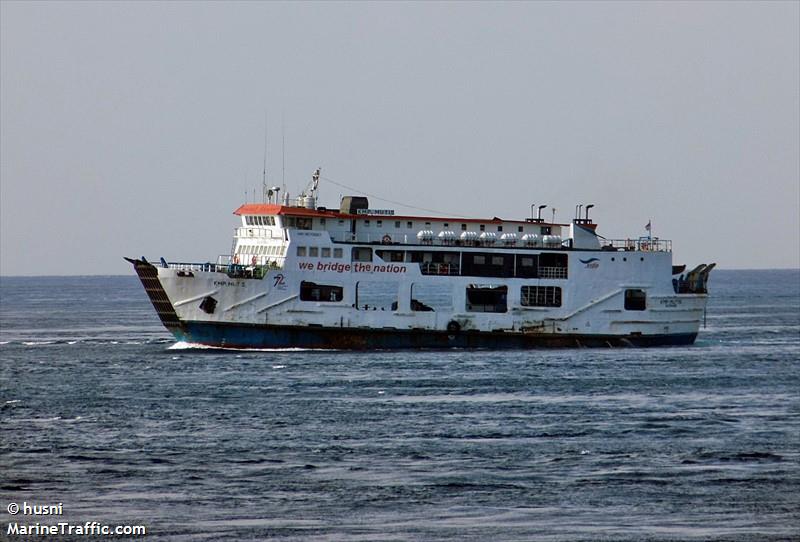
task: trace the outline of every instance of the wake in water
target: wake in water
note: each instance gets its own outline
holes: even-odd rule
[[[318,349],[296,348],[230,348],[213,346],[183,341],[179,341],[169,347],[168,350],[211,350],[237,352],[326,352],[337,351],[334,349]]]

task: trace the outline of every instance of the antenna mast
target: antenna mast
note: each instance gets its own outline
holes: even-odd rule
[[[262,199],[263,203],[267,203],[268,193],[268,189],[266,177],[267,150],[267,140],[268,131],[267,114],[265,111],[264,149],[263,158],[262,181]]]
[[[282,188],[284,189],[284,193],[286,193],[285,190],[285,125],[283,112],[281,118],[282,152]]]

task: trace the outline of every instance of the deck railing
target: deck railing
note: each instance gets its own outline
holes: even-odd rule
[[[601,240],[601,249],[613,251],[635,251],[658,252],[672,252],[672,241],[656,238],[639,238],[637,239],[605,239]]]
[[[456,276],[460,274],[460,265],[457,263],[445,263],[425,262],[421,262],[420,267],[421,273],[425,275],[445,275],[449,276],[452,275]]]
[[[519,240],[515,242],[472,240],[430,238],[426,239],[418,239],[416,235],[402,234],[393,235],[377,233],[330,232],[331,240],[336,243],[355,244],[378,244],[390,246],[406,245],[417,246],[467,247],[478,248],[509,249],[556,250],[563,249],[568,251],[571,247],[569,238],[554,242],[545,243],[540,240],[530,243]],[[600,248],[604,250],[626,251],[672,252],[672,241],[656,238],[639,238],[637,239],[600,239]]]

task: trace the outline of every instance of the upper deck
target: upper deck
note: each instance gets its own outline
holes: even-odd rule
[[[333,243],[352,244],[419,246],[438,247],[468,247],[567,250],[611,250],[672,252],[671,241],[647,237],[624,239],[605,239],[595,233],[596,225],[588,219],[575,219],[570,224],[547,222],[539,218],[511,220],[494,217],[490,219],[399,215],[365,209],[357,213],[348,213],[322,207],[314,209],[266,203],[254,203],[241,205],[234,213],[241,217],[242,225],[235,230],[235,242],[263,240],[270,244],[280,244],[289,241],[289,230],[326,232]]]

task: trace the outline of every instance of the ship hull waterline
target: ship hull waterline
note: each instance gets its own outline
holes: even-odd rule
[[[171,329],[177,340],[192,344],[230,349],[285,349],[289,348],[344,350],[461,349],[510,349],[608,347],[637,347],[690,345],[695,341],[697,334],[628,335],[629,336],[462,331],[454,333],[419,329],[402,330],[305,326],[281,326],[258,324],[193,322],[183,322],[180,327]]]

